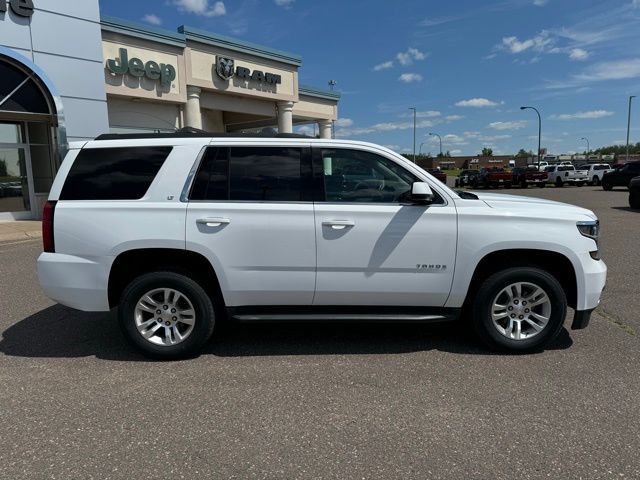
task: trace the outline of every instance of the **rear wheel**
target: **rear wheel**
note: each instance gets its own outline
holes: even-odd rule
[[[640,209],[640,192],[632,191],[631,190],[629,197],[629,202],[630,208],[635,209]]]
[[[602,182],[602,186],[603,190],[607,191],[611,191],[613,187],[610,183],[604,180]]]
[[[522,189],[523,187],[525,190],[528,186],[528,184],[526,180],[522,180],[520,185]]]
[[[564,184],[561,178],[558,177],[556,180],[555,185],[557,187],[563,187]]]
[[[562,327],[566,316],[567,302],[566,296],[559,282],[551,275],[545,271],[528,267],[516,267],[497,272],[484,281],[474,300],[473,319],[475,331],[483,342],[493,349],[515,352],[527,352],[542,349],[556,338]]]
[[[188,277],[174,272],[163,271],[144,274],[132,281],[123,292],[118,312],[120,326],[131,343],[149,357],[163,359],[174,359],[187,357],[196,354],[212,335],[215,319],[213,304],[210,298],[200,285]]]
[[[576,185],[578,187],[582,187],[583,185],[583,183],[581,182],[577,182]]]
[[[538,187],[541,188],[545,188],[546,184],[543,182],[542,182],[538,184]]]
[[[599,177],[596,175],[595,174],[592,180],[592,185],[594,186],[598,186],[600,183]]]

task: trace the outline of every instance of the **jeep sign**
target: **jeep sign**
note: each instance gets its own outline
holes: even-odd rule
[[[12,11],[17,15],[24,17],[32,17],[34,10],[34,5],[32,0],[0,0],[0,13],[5,13],[7,10],[7,2],[10,6]]]
[[[160,80],[160,85],[164,87],[170,86],[172,81],[176,79],[176,70],[172,65],[164,64],[153,61],[148,61],[145,63],[141,60],[137,58],[128,59],[128,51],[124,48],[120,48],[119,52],[120,58],[106,60],[106,67],[112,74],[121,75],[129,74],[135,77],[145,77],[151,80]]]

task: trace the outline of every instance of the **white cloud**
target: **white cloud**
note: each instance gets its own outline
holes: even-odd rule
[[[580,111],[575,113],[569,114],[565,114],[553,115],[549,118],[560,120],[590,119],[596,119],[611,116],[615,113],[614,112],[603,110],[595,110],[591,111]]]
[[[160,17],[155,14],[147,14],[143,16],[142,20],[145,22],[149,23],[149,24],[158,26],[162,24],[162,21]]]
[[[516,121],[509,121],[505,122],[499,121],[490,123],[487,127],[497,130],[515,130],[523,128],[527,125],[527,121],[523,120]]]
[[[442,116],[440,111],[426,110],[428,111],[417,111],[416,113],[416,117],[419,118],[433,118]],[[400,117],[405,118],[413,118],[413,112],[407,112],[400,115]]]
[[[389,69],[393,67],[393,62],[391,61],[388,61],[384,62],[374,66],[373,69],[375,71],[379,71]]]
[[[274,0],[274,3],[279,6],[286,8],[290,8],[293,4],[296,1],[294,0]]]
[[[207,17],[214,17],[226,15],[226,8],[223,1],[216,1],[213,5],[209,5],[209,0],[172,0],[173,5],[177,6],[179,11],[187,13],[191,13]]]
[[[640,76],[640,58],[636,58],[634,59],[620,60],[600,63],[593,66],[583,74],[576,75],[576,79],[588,81],[617,80],[622,79],[635,78]]]
[[[353,120],[349,118],[340,118],[334,122],[337,127],[351,127],[353,124]]]
[[[297,133],[304,135],[313,136],[316,134],[315,129],[311,126],[307,125],[303,125],[305,126],[297,127]]]
[[[381,145],[391,150],[397,151],[401,149],[402,148],[398,145],[394,144],[389,144],[385,145]]]
[[[640,0],[633,0],[632,3],[632,7],[635,8],[640,8]]]
[[[372,125],[367,127],[351,128],[341,128],[336,131],[336,137],[344,138],[353,136],[362,135],[379,132],[384,132],[391,131],[413,129],[413,121],[391,122],[385,122]],[[435,125],[435,121],[424,119],[426,120],[420,120],[416,122],[416,128],[430,128]]]
[[[419,82],[423,80],[423,79],[422,75],[414,73],[405,73],[399,76],[398,80],[399,80],[406,83]]]
[[[415,48],[408,48],[407,52],[399,52],[396,56],[399,63],[404,66],[411,65],[415,61],[420,61],[425,59],[427,55],[419,50]]]
[[[450,154],[453,155],[460,155],[462,152],[462,150],[458,149],[453,149],[455,150],[450,150]]]
[[[576,60],[580,61],[585,60],[589,57],[589,53],[585,50],[580,48],[574,48],[569,51],[569,58],[572,60]]]
[[[550,36],[548,31],[543,31],[532,38],[520,41],[516,36],[503,37],[502,42],[497,48],[508,51],[513,54],[517,54],[530,49],[537,52],[542,52],[550,48],[554,41]]]
[[[460,115],[449,115],[445,117],[445,120],[449,122],[460,120],[465,118],[464,116]]]
[[[546,5],[548,2],[548,0],[534,0],[533,4],[536,6],[541,6],[539,7]]]
[[[455,106],[462,107],[473,107],[477,108],[498,106],[498,103],[485,98],[473,98],[466,100],[462,100],[456,103]]]

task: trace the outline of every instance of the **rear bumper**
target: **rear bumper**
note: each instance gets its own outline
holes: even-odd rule
[[[109,311],[108,294],[108,277],[110,265],[81,257],[55,253],[42,253],[38,259],[37,264],[38,276],[41,287],[47,296],[61,304],[84,311]]]

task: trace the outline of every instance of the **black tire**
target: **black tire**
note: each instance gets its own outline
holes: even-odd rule
[[[565,185],[564,184],[561,178],[559,176],[556,180],[555,185],[557,187],[561,188]]]
[[[526,189],[528,188],[528,184],[525,179],[525,181],[522,181],[520,185],[522,187],[520,188]]]
[[[640,193],[631,191],[629,195],[629,204],[630,208],[635,209],[640,209]]]
[[[583,185],[583,183],[581,182],[577,182],[576,185],[578,187],[582,187]]]
[[[539,183],[538,186],[540,188],[545,188],[546,186],[547,185],[543,182],[541,183]]]
[[[598,186],[600,184],[600,180],[598,176],[596,175],[595,174],[592,180],[592,185],[594,186]]]
[[[213,305],[210,297],[201,286],[189,277],[171,271],[159,271],[141,275],[132,281],[123,292],[118,310],[118,317],[121,329],[129,341],[146,356],[157,359],[177,359],[189,357],[198,353],[202,347],[211,337],[215,323],[215,314]],[[135,312],[138,302],[146,292],[163,288],[170,288],[176,290],[188,298],[193,307],[195,319],[192,330],[185,339],[174,345],[157,345],[144,338],[136,326]]]
[[[602,182],[602,186],[603,190],[607,191],[611,191],[613,188],[613,187],[610,183],[603,180]]]
[[[567,310],[567,301],[565,293],[557,279],[545,271],[530,267],[514,267],[495,273],[485,280],[476,294],[473,304],[473,312],[472,317],[474,328],[479,338],[490,348],[496,350],[515,353],[524,353],[541,350],[557,337],[563,326]],[[517,282],[530,282],[542,288],[548,296],[551,304],[551,311],[548,322],[540,332],[530,338],[515,340],[503,335],[494,324],[491,318],[491,311],[494,299],[505,287]]]

